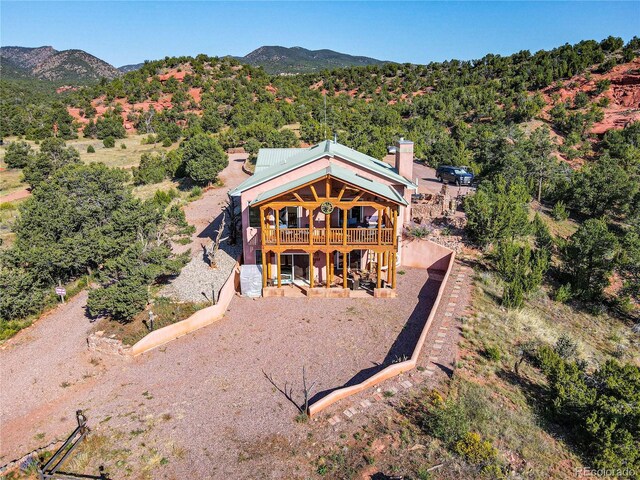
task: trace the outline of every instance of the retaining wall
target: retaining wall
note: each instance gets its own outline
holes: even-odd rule
[[[359,384],[337,389],[309,406],[308,414],[311,418],[334,403],[378,384],[383,381],[415,368],[421,351],[434,318],[455,260],[455,252],[449,249],[428,240],[416,240],[402,243],[402,266],[423,268],[434,271],[434,275],[443,275],[435,301],[429,313],[424,327],[417,341],[410,359],[402,362],[392,364]]]
[[[186,319],[151,332],[131,347],[129,353],[134,356],[141,354],[217,321],[223,317],[240,284],[240,270],[239,263],[237,261],[223,287],[219,291],[217,304],[198,311]]]

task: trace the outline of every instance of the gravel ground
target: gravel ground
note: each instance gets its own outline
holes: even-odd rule
[[[86,411],[94,437],[104,435],[106,446],[93,455],[93,465],[103,463],[114,478],[296,478],[308,478],[313,468],[298,446],[331,432],[326,422],[295,423],[296,408],[272,387],[263,375],[268,372],[281,387],[286,382],[294,385],[294,396],[299,399],[302,366],[306,366],[309,380],[318,381],[318,395],[357,380],[408,354],[433,302],[439,283],[429,279],[425,270],[409,269],[398,278],[399,297],[395,299],[261,299],[235,298],[223,320],[130,361],[86,351],[86,335],[91,326],[84,315],[85,293],[79,296],[0,347],[0,366],[2,371],[0,465],[57,438],[64,438],[74,427],[73,413],[79,408]],[[185,207],[187,218],[198,230],[185,250],[192,249],[194,268],[201,253],[200,242],[211,236],[211,220],[219,215],[227,190],[247,176],[241,172],[242,159],[232,159],[222,176],[226,188],[207,191],[202,199]]]
[[[269,373],[282,386],[285,381],[293,384],[298,398],[302,366],[306,366],[309,379],[318,381],[318,391],[323,392],[344,384],[405,353],[409,347],[410,333],[417,331],[426,317],[439,282],[428,281],[425,270],[406,269],[406,274],[399,277],[399,297],[395,299],[252,299],[237,297],[223,320],[128,362],[123,361],[105,369],[102,364],[115,361],[110,357],[92,363],[79,357],[74,368],[54,370],[47,389],[27,381],[3,391],[3,405],[16,405],[26,397],[27,405],[3,411],[2,456],[7,461],[65,434],[73,427],[72,413],[78,408],[86,409],[94,434],[116,439],[112,448],[131,449],[124,462],[136,471],[144,467],[153,449],[170,461],[155,468],[152,478],[301,478],[308,476],[309,462],[296,464],[290,451],[313,430],[315,423],[309,425],[294,423],[295,408],[267,382],[262,371]],[[45,361],[34,372],[19,348],[0,351],[3,368],[20,372],[30,380],[43,374]],[[107,460],[105,464],[115,479],[124,473]],[[71,370],[92,376],[83,381],[70,376]],[[46,343],[32,347],[41,352]],[[60,387],[65,380],[72,385]]]
[[[228,245],[223,237],[220,248],[216,254],[216,267],[212,269],[202,255],[195,256],[182,270],[178,276],[162,289],[161,295],[168,296],[179,301],[196,302],[210,301],[212,291],[218,292],[223,286],[236,263],[242,249],[241,245]]]

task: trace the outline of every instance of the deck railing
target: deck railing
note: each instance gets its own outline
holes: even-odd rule
[[[382,228],[379,230],[376,228],[346,228],[346,244],[349,245],[393,245],[394,234],[392,228]],[[309,245],[309,228],[283,228],[279,228],[279,244],[284,245]],[[344,228],[329,228],[329,245],[341,245],[345,244],[344,236],[345,232]],[[313,245],[326,245],[326,229],[322,228],[313,228]],[[265,242],[269,245],[277,245],[277,232],[275,228],[269,228],[265,230]]]

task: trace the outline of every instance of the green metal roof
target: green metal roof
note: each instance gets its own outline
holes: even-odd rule
[[[393,182],[405,185],[409,188],[416,189],[416,185],[396,172],[395,168],[388,164],[350,148],[333,141],[327,140],[307,149],[260,149],[256,165],[256,172],[229,193],[233,196],[239,196],[242,192],[316,160],[325,156],[336,156],[362,168],[382,175]],[[258,169],[259,164],[265,165]],[[268,152],[271,150],[277,150],[277,152]]]
[[[294,148],[263,148],[259,150],[254,171],[257,172],[277,165],[281,165],[287,162],[288,159],[306,149]]]
[[[347,169],[332,164],[331,166],[284,184],[262,193],[249,203],[253,205],[278,196],[288,191],[322,178],[329,174],[332,177],[403,205],[407,205],[405,199],[392,187],[362,176]]]

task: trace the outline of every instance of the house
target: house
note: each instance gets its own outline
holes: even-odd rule
[[[400,139],[397,145],[394,166],[328,139],[309,148],[259,149],[254,174],[229,193],[240,206],[242,213],[243,251],[244,265],[261,265],[263,296],[285,295],[285,286],[293,284],[305,289],[308,296],[345,297],[363,289],[376,296],[395,296],[396,269],[402,253],[399,247],[403,224],[410,220],[411,193],[418,187],[412,182],[413,160],[413,142]]]

